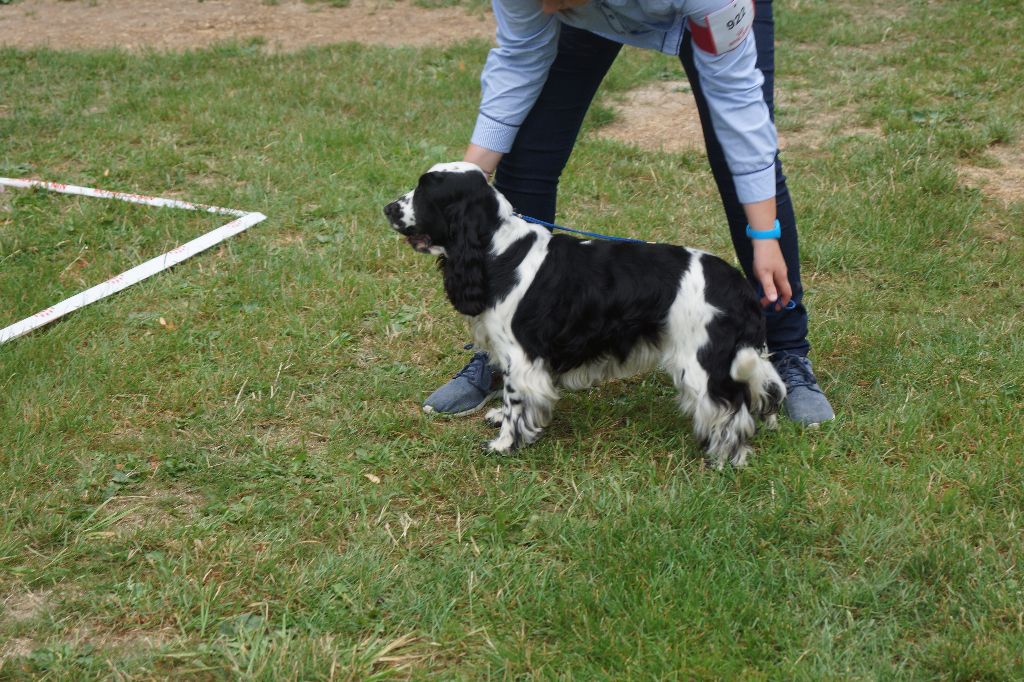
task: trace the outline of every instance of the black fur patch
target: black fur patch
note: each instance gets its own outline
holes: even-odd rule
[[[698,362],[709,374],[708,390],[713,399],[722,404],[729,404],[737,408],[744,403],[750,404],[749,386],[733,380],[730,375],[731,364],[739,349],[745,347],[760,348],[765,345],[765,321],[756,295],[752,287],[739,271],[718,257],[706,255],[702,259],[705,277],[705,296],[708,302],[724,313],[716,316],[707,327],[709,341],[697,353]]]
[[[518,240],[512,244],[499,256],[488,258],[487,266],[489,285],[487,304],[491,308],[506,297],[519,280],[517,269],[536,241],[538,235],[530,233],[525,237]]]
[[[685,248],[675,246],[596,241],[586,244],[572,237],[558,235],[550,239],[547,256],[513,317],[511,330],[531,358],[544,357],[555,373],[563,373],[608,355],[624,361],[639,342],[656,339],[663,329],[668,311],[676,297],[680,280],[690,263],[691,255]]]

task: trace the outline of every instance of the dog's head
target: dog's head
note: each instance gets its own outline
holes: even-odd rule
[[[420,177],[416,188],[397,200],[386,205],[384,211],[393,229],[405,236],[414,250],[438,256],[444,276],[446,293],[457,310],[468,315],[478,315],[486,307],[486,252],[493,234],[501,220],[497,195],[478,166],[463,161],[436,165]]]

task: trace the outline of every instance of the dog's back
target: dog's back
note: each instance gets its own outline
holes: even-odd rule
[[[669,245],[599,241],[583,242],[573,237],[556,235],[547,242],[547,255],[518,304],[512,322],[512,331],[530,357],[543,357],[555,373],[560,374],[605,359],[625,363],[639,346],[658,344],[671,308],[676,300],[680,280],[690,267],[695,254],[688,249]]]

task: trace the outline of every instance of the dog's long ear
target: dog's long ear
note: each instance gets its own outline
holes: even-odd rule
[[[486,260],[491,236],[496,229],[497,203],[487,182],[482,180],[480,190],[473,190],[454,200],[444,208],[449,230],[449,239],[446,247],[447,255],[441,262],[446,293],[453,306],[461,313],[472,316],[480,314],[486,307],[488,290],[486,275]]]

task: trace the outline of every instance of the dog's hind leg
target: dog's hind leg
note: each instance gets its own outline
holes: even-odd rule
[[[735,467],[745,466],[751,449],[748,445],[750,438],[754,435],[756,426],[754,420],[741,396],[736,396],[731,400],[720,401],[705,395],[700,401],[694,414],[694,431],[705,449],[707,463],[714,468],[721,469],[727,461]]]
[[[766,429],[775,429],[777,425],[777,414],[786,395],[786,386],[769,360],[764,349],[759,351],[752,348],[744,348],[738,351],[730,369],[730,377],[747,385],[750,397],[749,410],[756,418],[763,419]]]
[[[505,379],[502,406],[500,410],[500,430],[498,436],[485,445],[488,450],[499,453],[506,453],[537,440],[546,426],[550,423],[558,395],[553,378],[540,360],[529,362],[524,357],[509,363]],[[486,415],[491,424],[497,422],[499,416],[496,409]]]
[[[755,431],[755,422],[746,405],[743,394],[714,398],[708,390],[708,376],[704,369],[695,364],[684,370],[678,370],[673,373],[673,380],[679,392],[679,404],[683,412],[692,417],[694,433],[705,452],[705,460],[708,465],[719,470],[728,462],[735,467],[745,466],[750,450],[747,444]]]

